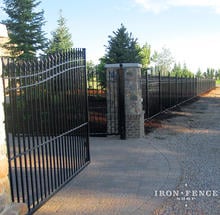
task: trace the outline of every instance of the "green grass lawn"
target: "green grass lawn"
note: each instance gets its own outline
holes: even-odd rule
[[[220,80],[216,80],[216,84],[220,85]]]

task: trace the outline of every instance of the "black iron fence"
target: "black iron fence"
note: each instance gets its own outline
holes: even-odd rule
[[[100,72],[96,69],[98,68],[88,69],[87,73],[88,81],[87,79],[88,91],[88,103],[90,131],[90,135],[93,136],[106,136],[107,134],[107,97],[106,92],[107,94],[106,87],[106,76],[105,71],[101,72]]]
[[[165,110],[183,102],[184,102],[202,94],[214,88],[215,86],[215,80],[211,79],[206,79],[191,77],[179,77],[177,76],[173,77],[169,75],[164,76],[160,74],[159,70],[152,72],[152,68],[151,70],[142,70],[142,85],[143,105],[145,112],[145,119],[151,118]]]
[[[141,78],[142,86],[143,106],[145,113],[145,119],[151,118],[165,110],[195,97],[215,87],[215,80],[191,77],[180,77],[168,75],[161,75],[159,72],[159,67],[154,70],[149,72],[149,70],[142,70],[142,80]],[[89,112],[90,135],[97,136],[103,136],[120,133],[120,128],[115,124],[107,124],[107,109],[108,109],[110,116],[115,116],[110,113],[115,112],[116,117],[121,111],[118,105],[120,96],[119,95],[119,90],[118,75],[119,71],[115,71],[107,75],[105,70],[100,72],[96,67],[87,71],[88,77],[88,96],[89,106],[88,104]],[[107,84],[113,80],[113,75],[115,79],[115,84]],[[115,122],[118,120],[109,120]],[[106,92],[110,90],[110,93]]]
[[[5,122],[9,163],[9,172],[11,187],[12,202],[23,202],[27,203],[30,214],[34,211],[45,201],[86,166],[90,160],[89,150],[88,127],[87,92],[85,49],[73,49],[65,52],[54,54],[43,59],[30,62],[16,62],[12,59],[2,59],[5,102],[5,114],[6,118]]]

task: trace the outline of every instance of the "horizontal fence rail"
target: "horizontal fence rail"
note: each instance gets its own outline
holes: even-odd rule
[[[189,100],[202,94],[214,88],[215,86],[215,80],[211,79],[206,79],[191,77],[179,77],[177,76],[173,77],[169,75],[165,76],[161,75],[157,68],[157,72],[151,72],[149,75],[149,70],[142,70],[142,86],[143,106],[145,113],[145,120],[153,117],[167,109],[175,106]]]
[[[89,151],[88,128],[87,95],[86,70],[85,49],[73,49],[68,51],[48,56],[41,60],[37,60],[30,62],[16,62],[12,59],[8,58],[2,58],[4,91],[5,98],[6,132],[9,163],[9,171],[11,187],[12,202],[23,202],[27,203],[30,215],[34,211],[53,194],[72,178],[88,164],[90,160]]]

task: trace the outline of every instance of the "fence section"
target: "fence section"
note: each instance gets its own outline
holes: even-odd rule
[[[89,119],[90,135],[93,136],[106,136],[107,134],[107,109],[106,80],[106,76],[104,70],[103,72],[99,72],[96,67],[91,69],[88,69],[87,73],[88,81],[87,79],[88,91],[88,99]]]
[[[165,110],[195,97],[212,89],[215,87],[215,80],[211,79],[204,79],[192,77],[177,77],[179,76],[171,77],[170,75],[166,76],[161,75],[157,68],[156,75],[148,72],[150,70],[142,70],[142,89],[143,103],[143,107],[145,111],[145,119],[151,118]]]
[[[122,110],[119,104],[121,98],[120,93],[121,82],[119,79],[119,69],[105,70],[99,70],[96,68],[87,70],[88,78],[88,89],[89,111],[90,135],[95,136],[117,135],[121,133],[120,122],[123,121],[118,118],[121,116]],[[141,82],[142,86],[143,108],[145,112],[145,119],[151,118],[165,110],[195,97],[215,87],[215,81],[211,79],[206,79],[191,77],[180,77],[168,75],[167,76],[161,75],[157,67],[153,72],[148,70],[142,70]]]
[[[99,70],[97,67],[92,69],[88,69],[87,73],[88,79],[87,83],[88,87],[88,101],[90,133],[91,136],[97,136],[118,135],[120,132],[119,119],[120,115],[119,111],[119,98],[120,100],[119,93],[120,93],[119,88],[120,88],[119,83],[119,69],[114,69],[110,71],[103,70]]]
[[[88,128],[87,94],[85,49],[74,49],[66,52],[55,54],[41,60],[37,60],[33,62],[15,62],[11,59],[2,59],[3,69],[3,77],[5,101],[6,129],[6,133],[9,163],[9,168],[12,202],[23,202],[27,203],[30,214],[34,211],[46,200],[72,178],[88,164],[90,160],[89,151]]]

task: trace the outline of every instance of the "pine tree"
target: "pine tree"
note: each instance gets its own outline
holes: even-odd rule
[[[69,30],[66,25],[66,21],[64,17],[62,15],[62,11],[60,11],[60,16],[58,20],[57,19],[58,26],[56,30],[52,32],[52,38],[49,43],[49,46],[47,52],[49,54],[65,50],[72,48],[73,44],[71,39],[71,35],[69,32]]]
[[[202,73],[200,68],[198,68],[198,70],[196,74],[197,79],[198,78],[201,78],[202,77]]]
[[[171,72],[171,76],[176,76],[181,77],[183,75],[182,72],[181,64],[179,62],[178,64],[176,63],[175,62],[173,68]]]
[[[141,48],[140,46],[140,50],[139,55],[141,59],[141,63],[143,68],[147,68],[150,63],[151,47],[149,44],[145,43]]]
[[[45,37],[45,33],[43,32],[42,27],[45,23],[44,18],[44,10],[39,11],[37,8],[41,2],[34,0],[4,0],[5,7],[3,9],[7,14],[9,18],[2,21],[7,27],[9,34],[9,42],[4,47],[10,50],[12,56],[17,57],[20,59],[29,59],[35,57],[38,51],[42,51],[46,48],[47,42]]]
[[[121,27],[115,32],[113,32],[114,36],[109,36],[108,46],[106,46],[106,52],[105,59],[106,63],[141,63],[140,51],[140,47],[138,46],[137,39],[133,38],[131,33],[128,33],[126,28],[125,28],[123,24],[121,24]]]

